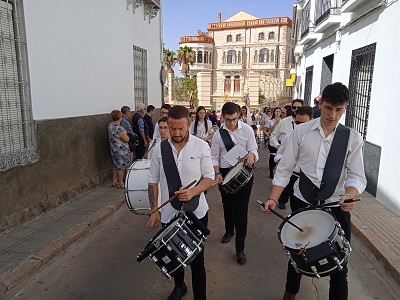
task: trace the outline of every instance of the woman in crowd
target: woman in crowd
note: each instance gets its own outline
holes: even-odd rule
[[[210,143],[213,136],[212,124],[210,120],[206,117],[206,111],[204,107],[203,106],[199,106],[196,111],[196,116],[195,121],[191,123],[190,128],[190,133],[195,136],[199,137],[201,139]]]
[[[280,121],[281,119],[281,113],[282,111],[280,107],[276,107],[273,111],[272,116],[269,120],[268,119],[264,128],[264,133],[268,138],[275,127]],[[268,144],[269,151],[270,153],[269,164],[270,178],[273,178],[273,171],[276,165],[275,161],[274,160],[275,154],[276,156],[277,149]]]
[[[129,138],[126,131],[120,124],[122,117],[122,112],[118,110],[113,110],[111,113],[112,121],[108,127],[108,132],[110,145],[110,149],[113,163],[113,169],[112,186],[119,188],[124,188],[123,179],[124,173],[130,162],[129,157],[129,148],[128,144]]]

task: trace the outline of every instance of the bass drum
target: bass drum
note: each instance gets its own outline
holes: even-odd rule
[[[134,213],[140,215],[150,215],[151,211],[150,204],[148,196],[148,175],[151,161],[146,159],[142,159],[134,162],[128,169],[125,181],[125,198],[128,208]],[[160,190],[158,199],[157,208],[159,206],[160,198]]]

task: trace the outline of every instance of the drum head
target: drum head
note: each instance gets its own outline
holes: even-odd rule
[[[141,160],[137,160],[131,165],[129,169],[135,170],[138,169],[148,169],[150,168],[151,160],[143,159]]]
[[[285,246],[294,249],[300,249],[305,247],[310,248],[316,246],[329,239],[329,238],[335,229],[336,221],[332,215],[326,211],[314,209],[300,212],[295,214],[289,218],[291,222],[303,229],[303,233],[288,223],[284,223],[280,231],[280,240]]]
[[[223,181],[223,184],[225,184],[227,183],[239,173],[242,168],[244,164],[244,162],[239,162],[230,170],[226,176]]]

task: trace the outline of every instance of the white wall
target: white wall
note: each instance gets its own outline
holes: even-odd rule
[[[25,21],[27,35],[33,114],[35,120],[59,118],[107,113],[114,109],[120,109],[122,105],[134,106],[133,73],[133,45],[146,49],[148,65],[148,89],[149,103],[157,107],[161,106],[160,59],[161,46],[160,41],[160,11],[150,24],[148,19],[144,20],[144,9],[143,5],[132,12],[132,5],[126,10],[126,0],[104,0],[67,1],[57,0],[24,1]]]
[[[312,93],[311,98],[318,94],[320,86],[322,58],[334,52],[333,82],[339,81],[348,86],[352,51],[373,43],[377,43],[375,58],[367,134],[367,141],[382,147],[378,184],[377,198],[389,206],[400,210],[400,199],[397,188],[398,184],[396,173],[400,166],[397,152],[400,148],[399,134],[400,122],[396,105],[400,92],[400,85],[398,81],[398,72],[400,68],[400,60],[398,59],[399,39],[395,37],[395,31],[398,26],[398,13],[400,9],[400,4],[395,2],[380,13],[376,13],[342,30],[341,45],[335,43],[335,36],[321,42],[305,52],[301,62],[301,67],[297,74],[302,76],[302,96],[304,96],[305,68],[314,64]]]

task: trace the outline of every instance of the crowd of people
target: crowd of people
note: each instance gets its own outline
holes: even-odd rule
[[[222,200],[225,231],[220,243],[227,244],[234,236],[237,264],[246,264],[245,244],[248,218],[248,207],[254,179],[251,171],[239,189],[228,191],[224,188],[224,179],[240,163],[248,170],[252,169],[259,158],[259,148],[258,137],[262,134],[264,147],[269,149],[269,176],[272,180],[272,191],[260,210],[269,215],[276,207],[284,211],[289,201],[292,212],[324,203],[339,202],[330,209],[344,231],[345,239],[351,241],[350,212],[355,207],[354,202],[345,201],[353,198],[364,190],[366,185],[363,163],[361,134],[338,123],[346,110],[349,99],[349,91],[341,82],[326,86],[321,96],[314,98],[314,107],[305,106],[302,99],[294,99],[291,104],[280,107],[266,107],[261,114],[258,110],[251,111],[248,102],[242,107],[233,102],[226,102],[220,111],[208,111],[202,105],[192,112],[183,106],[163,105],[160,110],[160,119],[153,121],[155,106],[137,103],[135,113],[131,116],[130,108],[126,106],[111,112],[112,121],[108,128],[111,154],[113,162],[113,187],[122,188],[124,172],[133,161],[129,154],[135,151],[136,159],[151,159],[148,180],[148,191],[151,214],[147,226],[151,228],[165,227],[181,212],[192,212],[205,227],[208,223],[208,209],[206,190],[217,183]],[[191,262],[192,276],[193,299],[206,299],[206,274],[204,264],[204,250]],[[329,299],[348,299],[347,270],[345,266],[331,275]],[[300,288],[301,275],[289,259],[284,300],[294,300]],[[184,267],[174,278],[175,286],[168,300],[179,299],[187,293],[187,287],[184,281]],[[240,153],[238,161],[231,160],[232,153]],[[190,188],[182,188],[194,180],[198,182]],[[169,199],[176,194],[177,198],[160,208]]]

